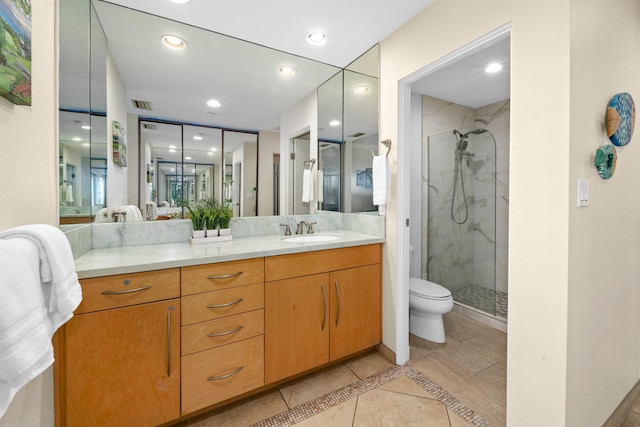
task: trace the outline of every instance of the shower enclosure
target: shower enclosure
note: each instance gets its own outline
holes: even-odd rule
[[[430,136],[423,146],[423,165],[428,165],[423,182],[423,218],[422,230],[426,231],[423,240],[422,276],[449,289],[454,299],[455,303],[472,308],[496,317],[507,318],[507,290],[496,290],[496,144],[493,135],[487,129],[473,129],[459,129]]]

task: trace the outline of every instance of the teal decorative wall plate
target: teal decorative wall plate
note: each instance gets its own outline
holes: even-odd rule
[[[614,145],[621,146],[627,145],[630,141],[633,134],[635,121],[635,105],[632,96],[628,93],[623,92],[615,95],[611,99],[607,108],[606,121],[607,133],[611,141]]]
[[[617,155],[616,151],[615,146],[608,144],[601,147],[596,150],[594,163],[597,169],[599,174],[602,179],[608,179],[612,177],[615,171],[616,164],[617,160]]]

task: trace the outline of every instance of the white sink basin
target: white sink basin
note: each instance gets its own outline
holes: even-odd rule
[[[284,242],[293,243],[304,243],[325,242],[339,239],[339,236],[327,235],[301,235],[299,236],[288,237],[283,239]]]

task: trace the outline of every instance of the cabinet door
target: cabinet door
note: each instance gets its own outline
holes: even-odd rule
[[[380,264],[355,268],[330,273],[330,281],[331,299],[330,306],[331,310],[330,339],[330,360],[333,361],[373,346],[381,342],[381,269]]]
[[[66,426],[148,426],[161,424],[180,417],[180,299],[165,301],[78,315],[72,318],[65,326],[62,341],[65,350],[63,358],[64,403]]]
[[[305,371],[329,362],[329,274],[314,275],[265,283],[265,383],[271,383]]]

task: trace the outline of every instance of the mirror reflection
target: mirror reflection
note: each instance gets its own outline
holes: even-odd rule
[[[344,98],[349,72],[363,76],[376,74],[365,69],[373,64],[377,74],[377,55],[366,53],[345,72],[338,68],[98,0],[60,0],[60,205],[61,223],[90,222],[101,211],[100,219],[113,220],[111,212],[122,206],[137,206],[144,219],[164,219],[182,216],[182,206],[209,197],[232,201],[236,216],[280,214],[281,203],[294,197],[290,191],[299,183],[292,170],[280,169],[280,151],[289,149],[279,135],[282,115],[296,109],[301,101],[311,94],[317,94],[318,141],[309,139],[297,150],[318,151],[316,164],[314,174],[321,167],[320,188],[326,191],[316,201],[298,209],[303,213],[317,210],[352,211],[360,205],[352,202],[350,189],[351,156],[345,152],[351,134],[364,131],[362,126],[352,133],[347,108],[361,108],[360,104],[351,104]],[[126,166],[115,164],[113,121],[120,123],[126,143]],[[160,43],[157,34],[176,34],[188,40],[185,51],[169,51]],[[297,72],[292,76],[283,76],[276,71],[282,64],[292,66]],[[221,102],[220,108],[209,107],[205,103],[213,98]],[[324,117],[339,121],[337,125],[324,125]],[[371,95],[377,112],[377,85]],[[319,88],[326,82],[325,90],[334,85],[326,97]],[[90,127],[76,136],[77,126]],[[366,128],[365,135],[370,137],[375,133]]]

